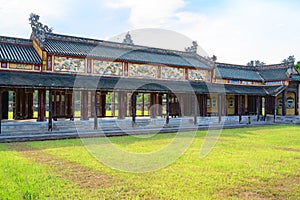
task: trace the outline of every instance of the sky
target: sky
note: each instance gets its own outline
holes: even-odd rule
[[[130,31],[134,43],[138,44],[171,49],[184,50],[184,47],[191,46],[191,41],[197,41],[200,54],[209,56],[216,55],[219,62],[245,65],[251,60],[259,60],[268,64],[274,64],[279,63],[290,55],[294,55],[297,61],[300,61],[300,0],[294,0],[84,0],[7,0],[0,0],[0,35],[26,38],[30,38],[31,30],[28,19],[31,12],[38,14],[41,22],[53,28],[54,33],[107,40],[120,41],[126,32]],[[149,43],[153,38],[157,38],[161,35],[162,39]],[[176,35],[182,39],[177,39],[170,35]],[[142,38],[138,33],[144,33]]]

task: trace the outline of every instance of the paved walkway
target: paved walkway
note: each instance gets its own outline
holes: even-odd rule
[[[236,115],[232,117],[221,118],[223,120],[220,124],[217,117],[199,117],[197,120],[197,125],[194,125],[193,118],[171,118],[168,125],[165,124],[165,119],[161,118],[157,119],[139,118],[135,127],[132,127],[130,118],[123,120],[109,119],[99,120],[98,130],[93,130],[93,120],[83,121],[60,121],[54,122],[53,126],[54,128],[52,132],[47,130],[47,122],[21,121],[23,122],[17,121],[3,123],[2,129],[2,133],[0,136],[0,142],[19,142],[23,141],[46,140],[68,139],[73,138],[102,137],[106,137],[128,135],[162,133],[185,131],[193,131],[197,130],[239,128],[259,126],[266,126],[292,122],[294,122],[289,120],[286,122],[282,120],[274,123],[271,116],[267,121],[256,121],[256,117],[250,118],[250,125],[248,116],[245,116],[240,124]]]

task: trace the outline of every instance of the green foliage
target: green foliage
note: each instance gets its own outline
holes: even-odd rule
[[[199,131],[190,147],[179,159],[169,166],[154,172],[135,174],[117,171],[106,166],[93,157],[79,139],[54,141],[32,142],[24,143],[30,146],[59,159],[85,167],[90,170],[113,177],[114,182],[109,186],[91,190],[81,188],[68,180],[63,179],[52,171],[53,167],[36,163],[16,152],[10,151],[7,144],[0,144],[0,196],[5,199],[47,199],[51,198],[84,199],[94,198],[101,199],[297,199],[300,195],[299,181],[300,173],[300,141],[300,126],[274,126],[270,127],[263,127],[223,130],[220,138],[205,138],[207,131]],[[172,141],[176,134],[157,134],[151,137],[141,138],[132,136],[116,137],[108,138],[114,145],[126,151],[138,153],[149,153],[164,147]],[[206,139],[210,141],[217,139],[217,143],[206,158],[199,158],[200,148]],[[104,138],[91,138],[86,140],[92,145],[96,141],[102,141],[105,146]],[[102,180],[92,179],[91,183]],[[78,173],[78,177],[83,176]]]
[[[295,66],[299,73],[300,71],[300,62],[299,60]]]

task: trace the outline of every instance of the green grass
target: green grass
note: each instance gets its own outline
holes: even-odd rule
[[[106,146],[107,142],[104,138],[88,139],[84,141],[87,146],[83,145],[80,139],[54,141],[32,142],[0,145],[0,198],[5,199],[81,199],[97,198],[104,199],[114,199],[118,198],[133,199],[296,199],[300,197],[300,126],[274,126],[272,127],[262,127],[239,129],[231,129],[223,130],[221,136],[212,150],[205,158],[199,158],[200,149],[205,139],[206,131],[198,131],[191,145],[183,155],[170,165],[159,170],[140,174],[123,172],[113,169],[99,162],[87,149],[96,144]],[[170,143],[176,134],[169,134],[158,134],[148,138],[138,138],[133,136],[113,137],[108,139],[117,147],[124,150],[137,153],[147,153],[156,151]],[[113,180],[104,186],[94,186],[97,182],[102,183],[103,179],[92,178],[91,180],[78,170],[78,166],[95,173],[103,175],[107,178]],[[36,160],[14,146],[28,146],[34,149],[38,149],[37,154],[41,157],[50,156],[53,162],[46,162],[42,159]],[[77,180],[85,179],[93,186],[93,190]],[[71,177],[75,170],[78,179],[69,178],[68,173]],[[71,165],[77,166],[76,170],[72,169]],[[60,171],[64,171],[63,176]]]

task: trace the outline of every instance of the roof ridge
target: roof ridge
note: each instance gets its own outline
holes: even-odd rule
[[[99,45],[107,47],[118,48],[126,49],[131,50],[136,50],[154,53],[170,55],[174,55],[181,56],[198,59],[199,60],[210,66],[214,66],[214,62],[198,54],[194,54],[194,53],[176,50],[166,49],[161,48],[138,45],[134,44],[134,45],[117,42],[102,40],[89,38],[73,36],[60,34],[50,33],[45,33],[45,38],[49,40],[53,40],[69,42],[86,44],[95,45]]]
[[[11,44],[24,45],[32,45],[32,40],[23,38],[12,37],[6,36],[0,36],[0,43],[7,43]]]

